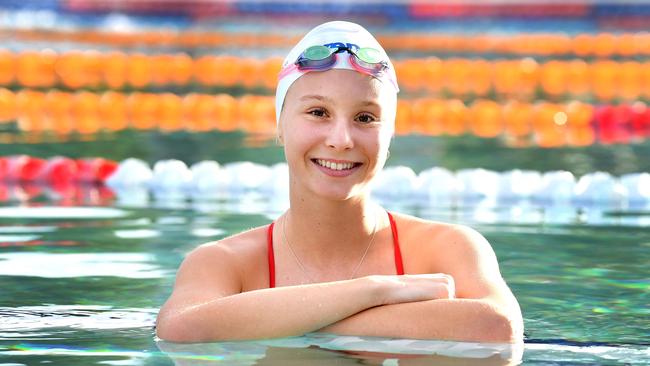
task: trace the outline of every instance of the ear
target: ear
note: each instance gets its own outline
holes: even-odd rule
[[[280,121],[277,127],[276,142],[278,145],[282,146],[284,145],[283,132],[283,125],[282,121]]]

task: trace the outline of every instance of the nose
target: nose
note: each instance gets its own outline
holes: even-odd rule
[[[328,147],[334,149],[343,151],[352,149],[354,145],[352,136],[351,125],[347,119],[339,118],[331,125],[327,133],[326,143]]]

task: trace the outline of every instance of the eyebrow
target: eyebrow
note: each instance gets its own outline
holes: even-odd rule
[[[323,102],[330,103],[335,103],[332,99],[325,96],[314,94],[308,94],[310,95],[305,95],[300,98],[300,101],[307,101],[313,99]],[[381,104],[373,101],[363,101],[358,104],[363,107],[368,106],[376,106],[377,108]]]
[[[320,95],[315,94],[311,94],[309,95],[305,95],[300,98],[301,101],[306,101],[311,99],[315,99],[323,102],[327,102],[331,103],[333,102],[330,98]]]

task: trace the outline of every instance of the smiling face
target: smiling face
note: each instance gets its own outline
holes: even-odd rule
[[[280,120],[279,131],[280,138],[283,143],[291,177],[291,188],[300,192],[308,192],[332,199],[343,200],[365,194],[367,185],[384,165],[393,131],[396,99],[395,92],[380,81],[369,76],[350,70],[331,69],[323,72],[310,72],[300,77],[291,87],[286,96]]]

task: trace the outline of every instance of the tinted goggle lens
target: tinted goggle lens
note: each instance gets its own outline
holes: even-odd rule
[[[348,48],[330,48],[326,46],[318,45],[307,48],[299,58],[296,63],[299,68],[304,70],[325,69],[332,66],[336,63],[336,53],[346,51],[351,55],[351,60],[354,65],[359,67],[369,73],[374,74],[378,74],[387,69],[388,65],[382,59],[382,54],[377,50],[373,48],[361,48],[355,52]]]

